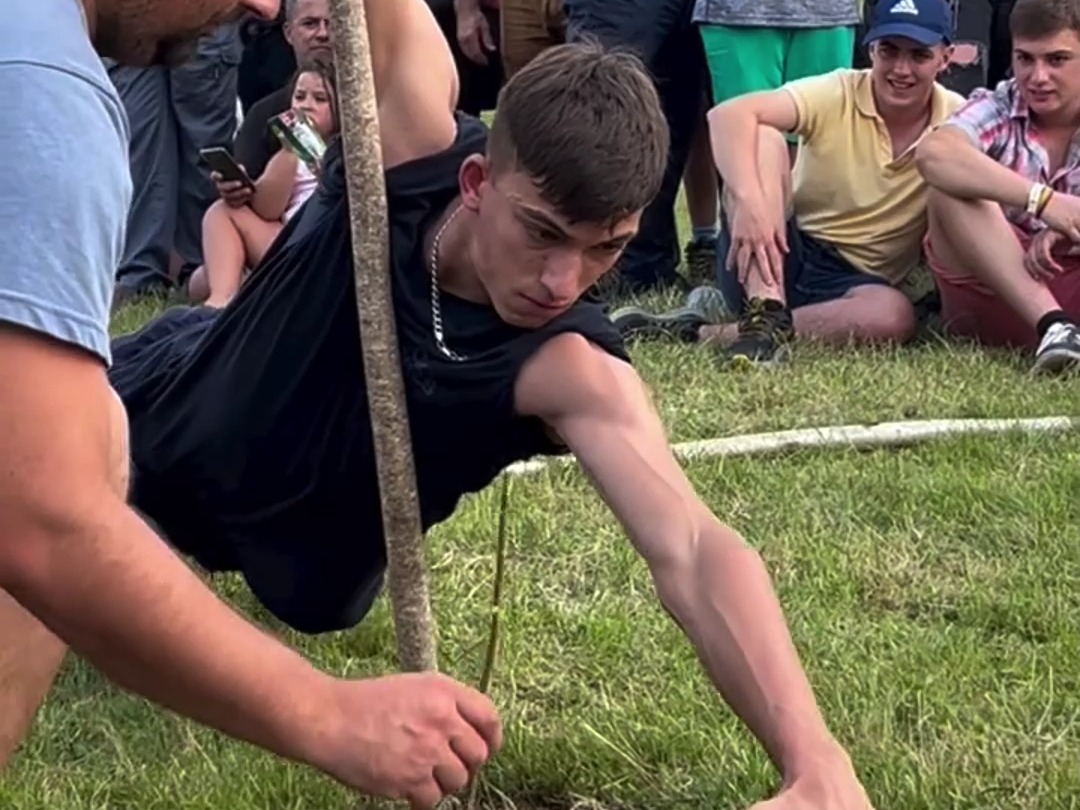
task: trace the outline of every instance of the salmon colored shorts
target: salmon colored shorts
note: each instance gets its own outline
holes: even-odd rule
[[[1021,319],[1009,305],[974,277],[953,273],[937,260],[928,235],[924,241],[924,250],[927,262],[935,276],[941,301],[941,314],[947,330],[950,334],[972,338],[988,346],[1033,349],[1037,347],[1038,337],[1034,329]],[[1064,271],[1046,284],[1062,308],[1073,320],[1080,320],[1080,256],[1068,256],[1057,259]],[[1028,247],[1031,237],[1014,226],[1014,231],[1024,250]]]

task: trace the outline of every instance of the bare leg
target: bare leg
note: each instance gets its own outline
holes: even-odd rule
[[[16,748],[26,735],[39,707],[51,685],[67,651],[66,645],[5,592],[0,590],[0,625],[3,629],[3,644],[0,648],[0,770],[6,765]]]
[[[999,205],[990,201],[958,199],[930,189],[928,200],[929,236],[934,253],[943,266],[956,273],[974,276],[992,290],[1034,329],[1044,315],[1061,307],[1049,288],[1024,271],[1022,247]]]
[[[702,316],[692,307],[682,307],[667,313],[653,315],[638,307],[623,307],[612,314],[613,321],[625,337],[653,334],[675,335],[680,340],[696,341],[707,337],[722,328],[717,326],[700,327]],[[760,182],[766,196],[766,202],[782,222],[785,218],[785,213],[789,207],[791,181],[787,145],[782,135],[773,128],[758,127],[758,170]],[[729,224],[736,210],[736,203],[726,186],[721,195],[721,201]],[[782,284],[781,289],[769,291],[767,296],[783,301]],[[725,261],[726,256],[716,256],[714,261]],[[709,269],[709,277],[715,272],[715,266]],[[761,275],[753,269],[752,275]]]
[[[890,287],[874,285],[864,285],[852,289],[842,297],[826,302],[795,308],[792,314],[795,335],[801,339],[810,339],[838,346],[853,343],[904,343],[914,336],[916,329],[914,309],[904,294]],[[701,341],[715,345],[726,346],[734,342],[738,335],[738,324],[724,324],[701,327]],[[748,296],[752,294],[748,284]]]
[[[188,280],[187,291],[188,296],[192,303],[199,304],[204,303],[208,298],[210,294],[210,289],[205,267],[201,265],[195,269]]]
[[[688,282],[694,286],[711,284],[715,274],[719,201],[718,178],[712,157],[707,121],[703,111],[692,139],[683,176],[683,186],[692,230],[684,244],[684,274]]]
[[[792,329],[796,336],[842,345],[855,341],[864,342],[907,342],[916,330],[914,310],[907,298],[899,291],[882,285],[863,285],[852,289],[843,296],[828,302],[796,308],[791,314]],[[763,127],[758,131],[758,165],[759,179],[766,194],[766,203],[778,221],[786,221],[791,207],[791,184],[789,147],[783,136],[774,129]],[[701,316],[685,308],[654,317],[642,316],[636,308],[627,308],[635,311],[624,317],[627,328],[645,332],[650,329],[679,335],[681,340],[691,327],[701,341],[726,347],[739,338],[740,323],[712,324],[698,327]],[[747,298],[787,304],[782,277],[779,284],[767,283],[752,263],[744,289]],[[737,202],[726,188],[721,197],[729,222],[737,211]]]
[[[835,345],[844,345],[854,340],[862,342],[906,342],[915,332],[915,321],[913,308],[904,295],[890,286],[864,285],[853,289],[837,299],[794,309],[791,314],[791,325],[795,336],[818,340]],[[791,190],[789,145],[778,132],[763,128],[759,130],[758,153],[758,169],[763,189],[769,194],[768,203],[776,217],[786,220],[790,208]],[[752,265],[744,287],[746,298],[787,303],[782,279],[777,283],[766,282],[757,268]],[[739,323],[703,326],[699,335],[702,341],[726,346],[734,343],[739,336]],[[724,207],[731,217],[737,210],[737,203],[730,195],[724,194]]]
[[[758,127],[758,170],[759,180],[766,197],[766,202],[772,212],[781,222],[786,221],[786,214],[790,210],[791,190],[791,175],[787,144],[781,133],[771,127]],[[764,282],[755,260],[751,259],[751,264],[745,291],[747,298],[756,297],[765,298],[785,302],[782,278],[779,285],[769,285]],[[734,219],[738,209],[738,203],[726,187],[721,197],[728,224]]]
[[[210,293],[205,303],[209,306],[223,307],[234,297],[240,286],[245,268],[254,266],[262,259],[266,250],[283,228],[280,222],[269,222],[261,218],[247,206],[231,208],[219,200],[209,208],[203,222],[204,270]]]
[[[243,240],[233,222],[229,207],[219,200],[209,207],[203,221],[203,237],[204,271],[210,294],[205,303],[212,306],[224,306],[235,294],[239,288],[245,264],[245,254]]]
[[[4,591],[0,590],[0,724],[0,771],[8,763],[14,751],[24,738],[66,655],[66,645]],[[117,492],[127,495],[129,468],[126,412],[117,396],[112,414],[113,451],[111,461],[113,484]]]

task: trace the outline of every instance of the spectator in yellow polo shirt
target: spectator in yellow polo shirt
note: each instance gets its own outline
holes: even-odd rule
[[[737,323],[708,324],[708,314],[695,304],[655,316],[633,307],[612,314],[625,337],[666,334],[690,341],[706,340],[720,345],[726,358],[738,364],[767,364],[786,358],[792,335],[839,343],[854,341],[905,342],[915,333],[915,315],[910,301],[897,287],[919,262],[926,228],[926,186],[914,161],[914,146],[927,131],[944,121],[965,100],[936,81],[951,55],[951,11],[945,0],[893,0],[878,5],[864,41],[870,45],[872,66],[865,70],[842,69],[785,84],[777,90],[749,94],[718,105],[709,115],[714,157],[724,183],[725,226],[719,252],[718,284],[728,309],[740,316]],[[784,133],[797,134],[800,156],[790,172]]]

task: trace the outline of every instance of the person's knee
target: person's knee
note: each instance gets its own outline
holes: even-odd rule
[[[933,217],[939,213],[942,209],[947,209],[958,200],[940,189],[928,186],[926,194],[926,201],[928,216]]]
[[[848,297],[856,304],[861,315],[859,331],[863,339],[868,341],[903,344],[909,342],[917,333],[917,321],[913,305],[904,294],[893,288],[882,285],[866,285],[851,292]]]
[[[214,223],[219,223],[225,221],[231,221],[231,209],[223,199],[217,199],[207,208],[203,218],[203,227],[205,232],[207,227],[212,227]]]
[[[344,583],[332,581],[329,576],[311,576],[289,582],[277,577],[269,577],[253,571],[247,571],[245,577],[255,596],[270,613],[296,631],[308,635],[312,635],[349,630],[362,622],[370,612],[383,588],[384,578],[381,573],[360,584],[353,582]]]
[[[207,275],[205,270],[205,266],[200,265],[192,273],[187,284],[187,292],[189,300],[193,303],[198,304],[204,303],[209,297],[211,292]]]
[[[939,189],[928,187],[927,192],[927,211],[930,222],[940,228],[951,228],[959,223],[959,218],[969,216],[973,213],[993,216],[999,218],[1002,223],[1006,222],[1003,210],[1000,205],[990,200],[955,197]]]

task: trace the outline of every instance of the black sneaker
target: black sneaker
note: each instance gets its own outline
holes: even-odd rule
[[[1049,327],[1039,344],[1035,354],[1034,369],[1039,372],[1056,373],[1080,367],[1080,329],[1077,325],[1067,322],[1056,322]]]
[[[716,238],[698,238],[688,242],[684,248],[685,277],[691,286],[710,284],[714,279],[716,272],[716,258],[717,242]]]
[[[728,364],[735,368],[768,367],[787,360],[789,356],[789,344],[794,335],[791,311],[779,301],[756,298],[747,301],[745,312],[739,322],[737,339],[723,354]]]
[[[682,307],[662,313],[652,313],[642,308],[634,306],[627,306],[612,312],[611,319],[624,340],[666,338],[687,343],[696,343],[699,339],[699,328],[709,323],[699,310],[689,307]]]

